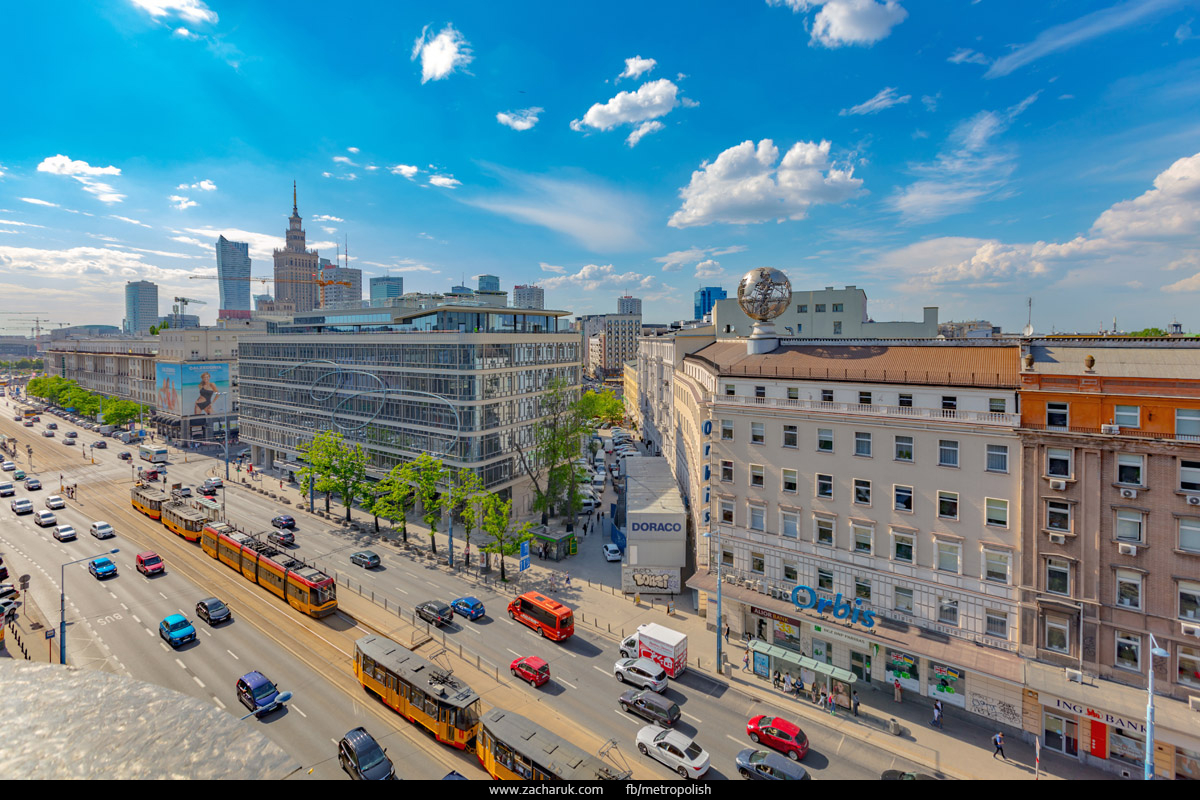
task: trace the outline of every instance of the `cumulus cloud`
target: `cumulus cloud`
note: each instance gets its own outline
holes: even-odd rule
[[[422,84],[432,80],[442,80],[456,71],[465,71],[465,67],[472,62],[473,58],[469,43],[452,25],[448,25],[435,36],[430,35],[429,25],[424,27],[421,35],[415,41],[410,60],[416,61],[420,57],[422,71]]]
[[[873,97],[848,109],[842,109],[838,114],[842,116],[853,115],[865,115],[874,114],[896,105],[908,103],[912,95],[898,96],[894,87],[885,87]]]
[[[188,190],[211,191],[215,191],[218,187],[210,180],[206,179],[192,184],[181,184],[177,186],[177,190],[184,191]]]
[[[642,137],[663,127],[661,123],[646,125],[651,121],[664,116],[680,104],[677,86],[666,78],[642,84],[635,92],[622,91],[606,102],[594,104],[582,118],[571,122],[571,129],[581,132],[587,128],[605,131],[621,125],[634,125],[635,129],[626,140],[632,148]]]
[[[539,284],[547,291],[566,289],[586,292],[590,292],[605,288],[627,288],[631,290],[650,291],[660,288],[662,284],[653,276],[646,276],[633,271],[620,273],[610,264],[605,265],[587,264],[577,272],[542,279]]]
[[[339,163],[354,166],[358,166],[351,159],[345,156],[335,156],[331,159],[336,163]]]
[[[544,109],[537,107],[531,107],[522,110],[497,113],[496,118],[499,123],[518,131],[525,131],[534,127],[539,119],[539,115]]]
[[[656,60],[651,58],[644,59],[640,55],[625,59],[625,70],[618,76],[617,80],[625,78],[635,79],[644,73],[653,69],[657,64]]]
[[[665,126],[657,120],[644,122],[637,127],[626,139],[626,144],[632,148],[645,136],[663,129]]]
[[[335,216],[319,214],[312,217],[312,221],[325,222],[336,222],[341,223],[345,220]]]
[[[689,185],[679,191],[684,205],[670,217],[669,226],[678,228],[722,222],[741,224],[761,223],[770,220],[803,219],[812,205],[841,203],[860,193],[863,180],[853,177],[853,167],[839,168],[829,162],[830,142],[796,142],[780,162],[778,149],[771,139],[763,139],[757,145],[747,140],[722,152],[713,163],[705,162],[692,175]]]
[[[182,211],[198,205],[195,201],[190,200],[188,197],[177,195],[172,195],[168,198],[171,202],[172,206],[178,210]]]
[[[545,262],[540,262],[539,266],[542,271],[557,274],[566,274],[566,267],[557,265],[552,265]]]
[[[723,278],[728,276],[717,260],[708,259],[697,264],[694,277],[697,279],[706,279]]]
[[[402,164],[397,164],[388,168],[392,174],[401,175],[411,180],[419,170],[417,166]]]
[[[107,183],[96,180],[97,176],[120,176],[121,170],[115,166],[95,167],[83,161],[73,160],[61,154],[44,159],[37,167],[37,171],[57,175],[71,177],[81,184],[86,192],[93,194],[102,202],[109,204],[121,202],[126,198]]]
[[[1153,188],[1134,199],[1117,203],[1100,215],[1092,227],[1094,233],[1107,238],[1144,241],[1155,241],[1165,239],[1195,239],[1200,228],[1200,153],[1189,157],[1179,159],[1154,179]]]
[[[895,0],[803,0],[767,0],[769,5],[785,5],[795,13],[802,13],[820,7],[812,23],[810,44],[834,48],[846,45],[871,45],[889,35],[892,29],[907,18],[907,11]]]
[[[218,21],[218,15],[214,12],[201,0],[130,0],[134,5],[147,12],[156,19],[161,19],[169,17],[177,17],[193,24],[203,23],[214,24]]]
[[[173,31],[173,35],[188,40],[196,40],[200,38],[200,36],[185,27],[178,27]]]
[[[443,188],[451,189],[460,186],[461,182],[451,176],[436,174],[430,176],[429,180],[429,184]]]
[[[350,147],[346,149],[348,150],[347,151],[353,154],[357,154],[360,152],[360,148],[356,147]]]

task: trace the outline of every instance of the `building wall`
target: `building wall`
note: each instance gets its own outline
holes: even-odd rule
[[[545,308],[544,291],[542,288],[534,285],[516,285],[513,290],[513,307],[518,308],[524,308],[541,309]]]
[[[158,306],[158,286],[152,282],[144,281],[126,282],[125,293],[126,313],[124,331],[130,335],[143,335],[149,332],[150,327],[158,324],[159,317]]]
[[[819,291],[793,292],[792,299],[786,311],[773,321],[779,335],[806,338],[935,338],[938,334],[937,307],[924,307],[921,322],[872,322],[867,313],[867,297],[863,290],[853,286],[842,289],[827,288]],[[713,319],[718,337],[749,336],[754,322],[740,309],[736,297],[717,301],[713,307]]]
[[[220,304],[219,308],[219,316],[225,316],[220,312],[229,311],[251,311],[250,293],[251,261],[248,251],[248,243],[228,241],[224,236],[219,236],[215,246],[217,266]]]
[[[404,294],[403,287],[403,277],[382,276],[370,278],[370,299],[372,303],[390,298],[400,297]]]

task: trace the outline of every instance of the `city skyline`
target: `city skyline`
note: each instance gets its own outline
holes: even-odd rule
[[[204,298],[203,322],[217,315],[218,282],[187,279],[214,272],[217,237],[248,243],[250,257],[265,260],[284,243],[289,182],[298,181],[311,248],[329,258],[347,232],[357,241],[350,265],[369,277],[404,275],[408,291],[446,291],[464,275],[496,274],[504,288],[537,283],[551,308],[605,314],[624,293],[642,297],[661,321],[689,318],[696,288],[719,285],[732,295],[740,275],[756,265],[782,268],[798,291],[853,284],[866,288],[875,317],[902,320],[905,309],[936,304],[943,320],[985,318],[1011,332],[1023,328],[1029,296],[1037,331],[1162,327],[1177,316],[1186,331],[1200,329],[1192,310],[1200,283],[1200,158],[1196,148],[1200,59],[1190,3],[1156,0],[1091,7],[958,3],[953,14],[904,2],[765,0],[730,11],[718,3],[636,10],[643,22],[631,30],[620,6],[580,27],[577,13],[510,19],[504,10],[471,3],[442,18],[427,9],[374,9],[368,28],[327,17],[318,42],[299,24],[325,9],[307,2],[283,18],[264,7],[186,1],[112,0],[60,20],[39,6],[13,9],[12,24],[30,33],[14,43],[13,59],[37,68],[10,92],[28,120],[0,138],[0,283],[16,302],[69,302],[83,324],[120,320],[124,281],[151,280],[167,295]],[[327,115],[332,96],[341,121],[278,135],[278,117],[297,103]],[[308,46],[350,57],[302,59],[295,54]]]

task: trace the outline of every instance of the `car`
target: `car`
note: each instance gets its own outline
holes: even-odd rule
[[[613,669],[614,674],[619,683],[627,683],[658,692],[664,691],[667,685],[667,674],[660,665],[650,659],[643,658],[623,658],[615,662]]]
[[[131,460],[132,456],[130,452],[126,451],[123,451],[118,454],[118,460]]]
[[[7,599],[17,600],[20,596],[20,592],[13,583],[0,583],[0,600]]]
[[[77,535],[75,530],[70,524],[58,524],[52,533],[54,538],[60,541],[71,541],[75,540]]]
[[[386,755],[386,750],[361,726],[345,733],[338,745],[338,755],[341,768],[354,780],[396,780],[394,767]]]
[[[295,545],[295,536],[290,530],[272,530],[267,535],[268,540],[279,545],[291,547]]]
[[[900,770],[886,770],[881,773],[881,780],[938,780],[938,778],[927,774],[915,772],[908,772]]]
[[[159,471],[151,469],[153,470],[143,470],[139,472],[139,476],[142,480],[147,481],[154,482],[158,480]]]
[[[52,430],[57,430],[58,427],[56,422],[48,422],[46,428]]]
[[[108,446],[106,442],[102,440],[97,440],[99,441],[94,442],[91,446],[97,449],[107,449]]]
[[[245,705],[258,719],[282,706],[279,700],[280,693],[276,686],[262,673],[258,671],[252,671],[239,678],[236,684],[236,690],[239,702]]]
[[[10,461],[4,461],[0,466],[3,471],[15,471],[16,467],[15,463]]]
[[[0,600],[0,618],[6,624],[13,622],[17,616],[18,601],[10,598]]]
[[[89,572],[98,579],[103,579],[118,576],[117,566],[109,557],[99,557],[90,561],[88,565]]]
[[[58,524],[54,513],[48,510],[35,511],[34,522],[40,527],[45,527]]]
[[[16,491],[14,484],[11,482],[0,482],[0,497],[14,495]]]
[[[620,549],[616,544],[608,543],[602,547],[606,561],[613,562],[620,562],[622,559],[622,554]]]
[[[19,480],[18,481],[26,479],[27,475],[22,469],[16,469],[13,476],[15,480]]]
[[[91,535],[99,539],[111,538],[115,535],[115,531],[109,523],[101,521],[91,523],[90,530]]]
[[[472,596],[455,598],[451,603],[451,607],[454,613],[473,621],[479,619],[485,615],[485,608],[483,602]]]
[[[74,439],[78,437],[78,432],[70,431],[65,434],[66,438],[70,439]]]
[[[32,419],[31,419],[23,421],[23,426],[29,428],[30,428],[34,427],[34,423]]]
[[[640,752],[659,761],[685,778],[699,778],[708,770],[710,762],[709,754],[691,738],[676,730],[662,728],[656,725],[648,725],[639,730],[636,736],[637,747]]]
[[[75,443],[75,439],[71,438],[65,438],[61,441],[64,445],[73,446]]]
[[[169,644],[173,649],[196,639],[196,631],[191,622],[181,614],[172,614],[161,620],[159,629],[160,637]]]
[[[364,568],[369,569],[380,566],[381,562],[380,557],[372,551],[365,550],[354,553],[350,556],[350,562]]]
[[[580,507],[583,512],[590,512],[599,507],[599,504],[594,497],[588,496],[583,496],[580,500]]]
[[[291,516],[286,514],[282,514],[274,517],[271,522],[272,525],[277,528],[293,529],[295,526],[295,519]]]
[[[181,497],[193,497],[193,492],[191,488],[186,486],[182,486],[173,492],[177,493]]]
[[[529,656],[516,658],[510,665],[511,674],[515,677],[529,682],[531,686],[537,687],[546,683],[550,678],[550,669],[547,662],[537,656]]]
[[[15,514],[22,515],[32,513],[34,509],[31,500],[24,498],[17,498],[10,502],[11,509]]]
[[[41,435],[47,438],[51,438],[55,436],[55,432],[52,430],[44,430]]]
[[[781,717],[759,715],[747,721],[746,732],[753,743],[761,743],[780,752],[792,760],[800,760],[807,754],[809,746],[807,737],[799,726]]]
[[[215,597],[210,597],[197,602],[196,610],[197,616],[205,621],[211,626],[228,621],[232,619],[232,612],[224,602]]]
[[[221,478],[217,477],[208,478],[205,482],[214,487],[219,489],[223,488],[223,482]]]
[[[50,495],[45,498],[45,505],[47,509],[56,510],[65,508],[65,502],[60,495]]]
[[[26,490],[34,491],[42,489],[42,485],[39,479],[32,477],[28,477],[24,483]]]
[[[146,551],[136,555],[135,560],[135,567],[138,571],[147,576],[165,573],[165,564],[162,558],[156,552],[150,551]]]
[[[681,716],[681,711],[678,705],[669,699],[652,691],[631,689],[626,691],[618,698],[618,702],[622,709],[628,712],[636,714],[651,722],[663,727],[669,727],[679,720]]]
[[[425,601],[416,605],[415,612],[418,617],[438,627],[440,627],[453,621],[453,613],[448,605],[439,601]]]
[[[31,421],[36,423],[41,421],[39,415],[34,415],[31,419]]]
[[[739,774],[744,778],[752,780],[810,780],[810,776],[804,767],[772,751],[747,748],[736,754],[735,763]]]

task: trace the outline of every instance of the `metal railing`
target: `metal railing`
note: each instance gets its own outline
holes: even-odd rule
[[[948,409],[817,401],[812,400],[713,394],[713,403],[719,405],[753,406],[873,416],[896,417],[961,422],[1017,428],[1020,424],[1020,414]]]

